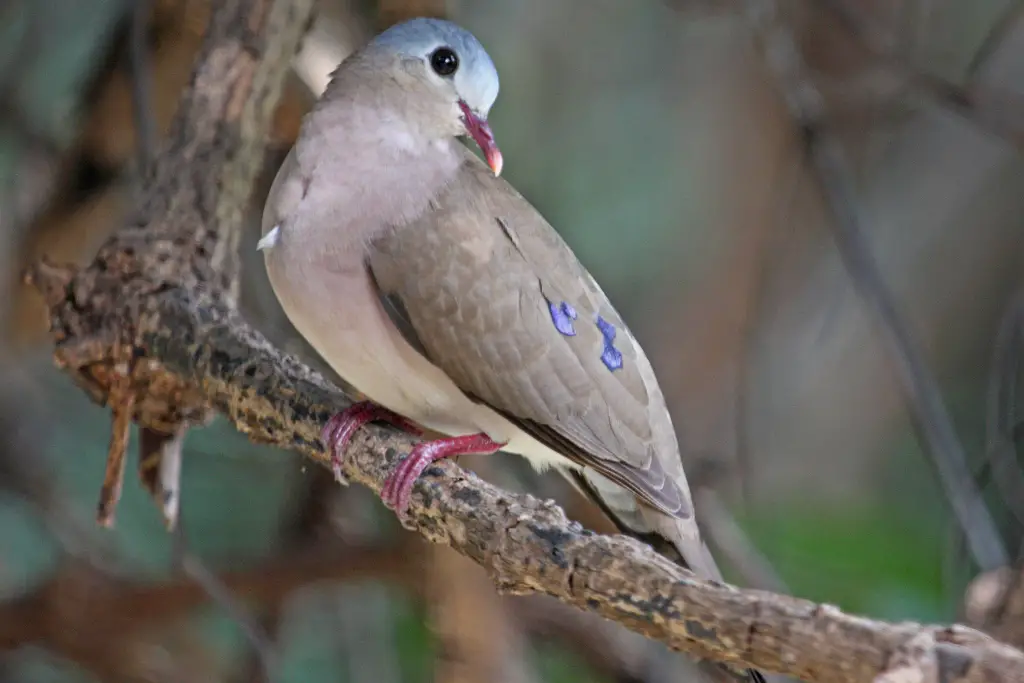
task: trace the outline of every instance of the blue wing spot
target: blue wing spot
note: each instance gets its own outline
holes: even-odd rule
[[[548,302],[550,313],[555,327],[563,336],[575,336],[576,332],[573,325],[573,320],[577,319],[577,313],[573,307],[568,303],[563,301],[559,304]]]
[[[596,324],[604,338],[604,347],[601,356],[602,361],[610,371],[621,369],[623,365],[623,358],[621,352],[613,344],[616,334],[616,330],[614,326],[599,315],[596,320]]]

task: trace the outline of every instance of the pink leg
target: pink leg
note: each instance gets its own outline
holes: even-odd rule
[[[491,454],[501,449],[506,444],[493,441],[483,433],[424,442],[415,446],[407,458],[400,462],[387,480],[381,494],[382,499],[387,506],[392,508],[400,517],[404,516],[409,504],[413,487],[416,481],[429,464],[443,458],[469,454]]]
[[[321,439],[331,452],[332,470],[336,479],[340,482],[346,481],[341,469],[344,462],[344,450],[356,431],[365,424],[375,421],[387,422],[398,428],[416,435],[422,434],[420,428],[409,420],[387,409],[368,401],[353,404],[347,409],[333,416],[325,425],[321,433]]]

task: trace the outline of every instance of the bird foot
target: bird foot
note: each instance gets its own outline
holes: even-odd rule
[[[342,472],[345,449],[358,429],[368,423],[375,421],[387,422],[400,429],[418,436],[423,432],[415,423],[383,407],[368,401],[356,403],[328,420],[321,432],[321,439],[330,452],[332,471],[338,483],[347,484],[347,479]]]
[[[506,444],[494,441],[482,433],[441,439],[417,444],[406,458],[400,462],[385,483],[381,496],[385,505],[394,510],[400,519],[404,519],[409,505],[414,484],[425,469],[436,460],[462,455],[477,454],[491,454],[501,449]]]

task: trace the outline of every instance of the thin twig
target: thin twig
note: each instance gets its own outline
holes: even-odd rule
[[[783,593],[790,593],[789,588],[769,561],[764,557],[739,526],[723,502],[712,488],[704,486],[695,489],[695,507],[699,512],[699,518],[708,540],[745,584],[757,588]]]
[[[888,47],[888,41],[879,35],[855,4],[845,0],[820,0],[820,4],[827,10],[882,64],[900,75],[911,89],[925,96],[974,125],[1024,150],[1024,99],[1009,90],[1002,91],[972,87],[970,83],[961,85],[921,70],[908,63]],[[1020,9],[1016,8],[1007,12],[977,53],[968,69],[968,78],[973,78],[1012,18]],[[1009,114],[992,111],[996,104],[1011,110]]]
[[[749,506],[753,499],[750,481],[753,475],[755,456],[750,437],[750,395],[753,385],[753,374],[755,347],[758,332],[763,321],[768,303],[768,284],[770,269],[784,245],[781,226],[790,222],[784,219],[790,210],[801,180],[800,166],[787,154],[774,177],[782,179],[775,184],[779,189],[775,196],[779,197],[776,215],[772,216],[772,225],[762,253],[755,266],[758,272],[751,278],[741,343],[735,376],[735,389],[734,426],[736,445],[736,458],[741,497],[745,506]]]
[[[854,287],[877,320],[879,330],[887,346],[915,425],[959,523],[964,530],[975,562],[984,571],[1007,565],[1009,557],[996,526],[971,476],[965,451],[958,437],[936,381],[926,365],[920,346],[901,316],[894,298],[886,285],[863,232],[852,180],[841,145],[826,126],[824,99],[807,75],[802,58],[788,29],[779,24],[774,3],[747,0],[748,15],[756,31],[762,36],[768,61],[776,76],[792,114],[805,135],[809,155],[828,208],[832,213],[833,235],[843,263]]]
[[[1016,434],[1020,418],[1017,413],[1021,354],[1024,347],[1024,287],[1015,293],[1001,320],[994,344],[989,375],[986,414],[986,453],[994,482],[1004,503],[1017,520],[1018,525],[1024,525],[1024,473],[1017,461]]]
[[[107,455],[105,472],[98,505],[97,520],[100,525],[107,527],[113,527],[117,504],[121,495],[126,465],[128,444],[136,400],[136,395],[131,386],[132,366],[126,362],[117,369],[118,375],[115,381],[114,389],[111,393],[111,406],[113,413],[112,431]]]
[[[183,525],[180,521],[174,528],[174,553],[177,559],[176,563],[183,574],[198,585],[239,627],[259,661],[266,683],[276,680],[279,669],[279,662],[275,646],[261,624],[239,600],[228,585],[215,573],[206,567],[204,563],[187,549],[187,541]]]
[[[984,572],[1007,565],[1009,557],[995,523],[971,475],[966,453],[957,434],[937,382],[926,365],[920,346],[905,323],[874,259],[861,228],[850,187],[851,182],[839,143],[819,129],[809,140],[811,155],[835,219],[833,226],[837,245],[852,282],[877,319],[918,430],[955,514],[967,537],[967,542],[976,563]]]

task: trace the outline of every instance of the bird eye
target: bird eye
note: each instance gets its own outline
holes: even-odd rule
[[[457,70],[459,63],[458,57],[452,49],[446,47],[442,47],[435,50],[431,55],[430,60],[433,70],[438,74],[445,77],[450,76]]]

